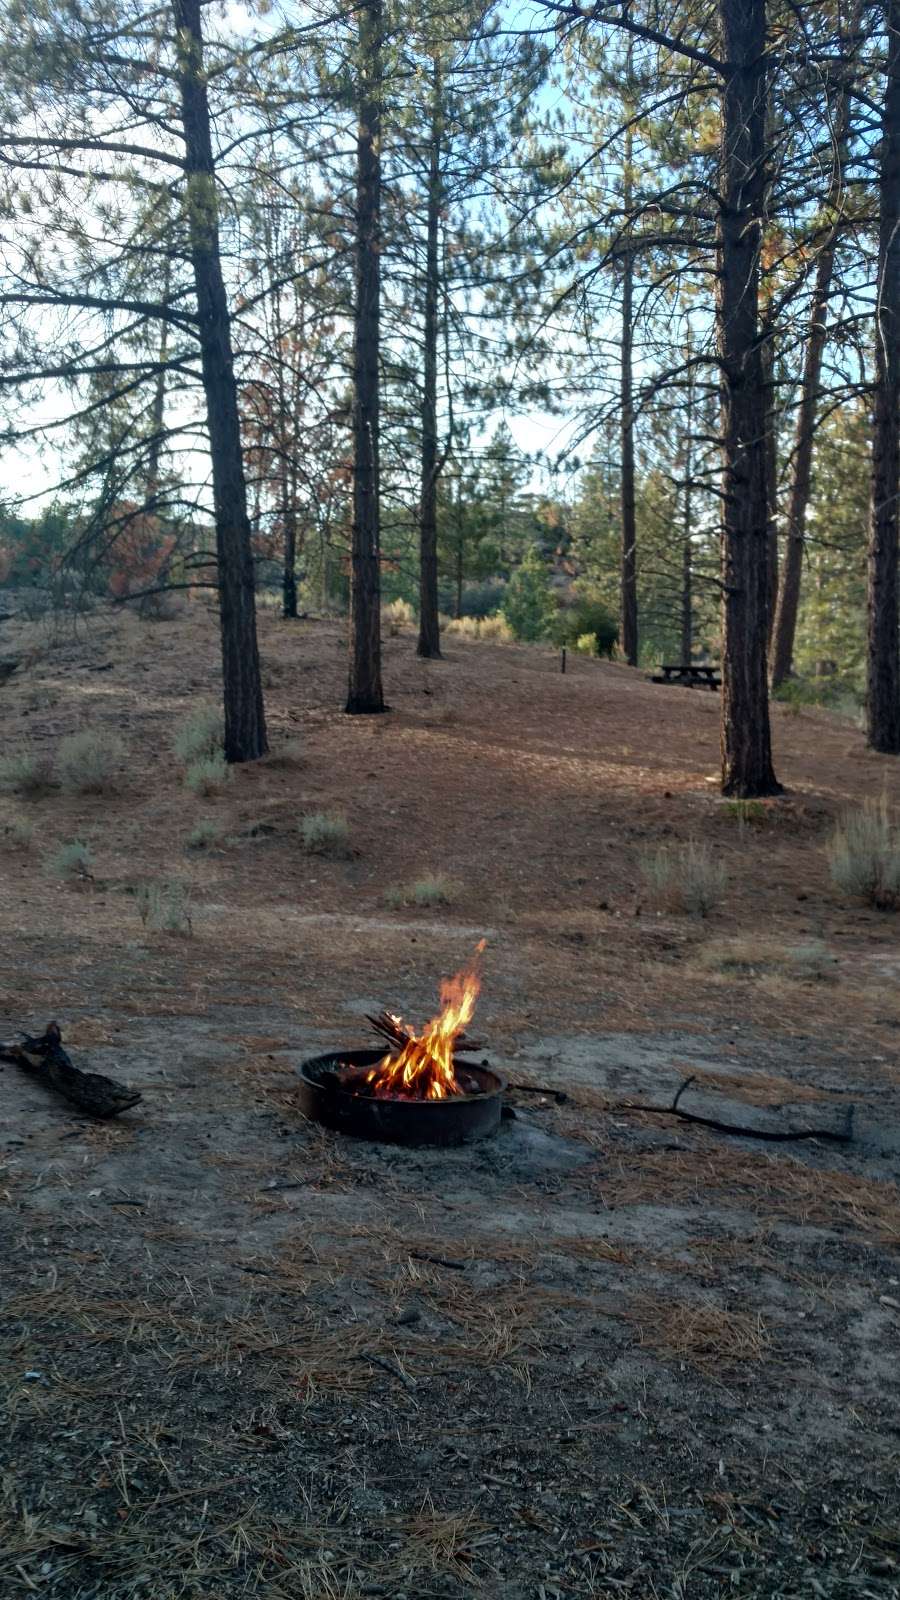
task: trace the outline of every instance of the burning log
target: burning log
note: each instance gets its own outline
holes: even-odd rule
[[[23,1036],[22,1043],[0,1044],[0,1059],[12,1062],[56,1092],[79,1110],[95,1118],[108,1118],[134,1106],[142,1099],[141,1094],[101,1074],[85,1072],[76,1067],[63,1047],[60,1029],[55,1022],[51,1022],[42,1037]]]
[[[400,1018],[385,1010],[375,1016],[367,1014],[366,1019],[375,1031],[387,1041],[393,1049],[403,1050],[415,1036],[414,1031]],[[483,1041],[470,1039],[463,1030],[456,1035],[455,1044],[455,1054],[470,1053],[487,1048]]]
[[[477,1080],[473,1091],[464,1081],[455,1059],[458,1050],[479,1048],[471,1041],[465,1041],[465,1027],[471,1019],[480,989],[480,958],[486,942],[482,939],[470,964],[441,984],[441,1009],[419,1035],[393,1013],[384,1011],[368,1019],[375,1030],[391,1047],[389,1053],[365,1076],[363,1089],[352,1091],[378,1098],[431,1101],[478,1092]]]
[[[374,1067],[362,1068],[352,1065],[338,1064],[323,1075],[321,1081],[329,1087],[347,1093],[368,1096],[378,1095],[377,1081],[384,1066],[383,1062]],[[454,1066],[455,1094],[462,1096],[478,1095],[485,1092],[482,1083],[473,1073],[467,1072],[463,1064],[456,1062]],[[399,1099],[422,1099],[423,1095],[397,1088],[390,1097]],[[392,1062],[395,1058],[390,1057],[384,1059]]]

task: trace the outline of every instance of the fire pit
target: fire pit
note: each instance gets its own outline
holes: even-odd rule
[[[418,1034],[395,1014],[386,1011],[368,1019],[391,1049],[334,1051],[304,1062],[299,1069],[301,1107],[307,1116],[327,1127],[353,1136],[410,1145],[457,1146],[495,1133],[502,1117],[505,1080],[486,1066],[466,1059],[465,1052],[479,1048],[465,1034],[480,988],[479,960],[485,945],[482,940],[471,964],[441,985],[442,1011]]]
[[[410,1145],[452,1146],[472,1142],[495,1132],[501,1120],[503,1094],[506,1084],[502,1076],[484,1067],[455,1058],[455,1067],[478,1085],[475,1092],[430,1101],[371,1096],[343,1085],[344,1074],[378,1066],[384,1055],[378,1050],[353,1050],[322,1055],[300,1065],[300,1104],[306,1115],[329,1129],[357,1137]]]

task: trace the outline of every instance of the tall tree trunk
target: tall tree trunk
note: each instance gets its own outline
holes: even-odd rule
[[[633,297],[634,263],[632,250],[626,244],[623,265],[621,320],[621,361],[620,384],[621,436],[621,514],[622,536],[621,569],[621,647],[628,665],[636,666],[638,661],[637,550],[634,444],[633,371]],[[632,138],[630,127],[625,134],[623,205],[627,225],[632,199]]]
[[[810,495],[816,413],[818,406],[822,363],[827,333],[827,313],[835,260],[838,231],[835,223],[821,247],[816,266],[794,438],[792,473],[787,515],[786,541],[771,649],[771,688],[778,689],[791,672],[801,587],[806,519]],[[831,210],[840,205],[849,121],[849,94],[845,90],[840,99],[837,115],[835,159],[828,201]]]
[[[439,274],[439,226],[442,192],[440,164],[443,126],[442,85],[440,60],[436,54],[433,61],[433,95],[427,203],[424,321],[423,395],[421,450],[420,543],[420,620],[417,654],[425,658],[440,658],[437,552],[437,486],[439,471],[437,425],[437,362]]]
[[[717,236],[717,321],[722,387],[723,518],[722,523],[723,616],[722,788],[725,793],[747,798],[779,792],[772,764],[767,683],[767,515],[765,449],[765,389],[759,337],[760,250],[765,186],[766,70],[766,0],[718,0],[726,70],[722,96],[722,138]]]
[[[771,639],[778,593],[778,448],[775,394],[775,352],[774,331],[767,308],[760,353],[765,394],[765,482],[766,504],[766,576],[767,650]]]
[[[296,619],[298,612],[296,569],[296,515],[295,506],[290,497],[290,484],[289,475],[285,471],[283,485],[284,491],[282,515],[284,546],[282,586],[283,603],[282,607],[284,619]]]
[[[151,434],[148,456],[145,497],[149,511],[156,515],[165,417],[166,373],[168,350],[169,324],[164,320],[160,327],[159,364],[151,413]],[[167,255],[164,274],[163,301],[168,302],[171,286],[171,257]]]
[[[228,307],[221,267],[217,198],[207,87],[204,73],[200,0],[173,0],[187,183],[188,224],[199,321],[199,333],[213,484],[224,695],[225,755],[231,763],[256,759],[266,752],[267,744],[256,627],[255,582]]]
[[[346,712],[354,714],[382,713],[385,709],[381,677],[380,602],[379,402],[381,199],[381,122],[383,23],[382,0],[365,0],[359,12],[359,94],[357,146],[355,299],[353,355],[353,516],[351,558],[350,672]]]
[[[683,664],[690,663],[693,646],[693,556],[692,537],[694,393],[693,367],[689,365],[687,370],[688,386],[684,440],[684,469],[685,473],[682,524],[682,560],[680,658]],[[690,341],[686,352],[690,362],[691,348]]]
[[[873,749],[887,753],[900,753],[900,654],[898,650],[898,490],[900,486],[900,0],[885,0],[884,13],[887,36],[887,76],[883,109],[880,166],[880,206],[873,426],[872,488],[868,564],[867,717],[868,742]]]

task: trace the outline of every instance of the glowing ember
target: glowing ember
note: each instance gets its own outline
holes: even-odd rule
[[[454,1050],[474,1013],[475,1003],[481,987],[479,959],[485,947],[483,939],[477,947],[470,964],[441,984],[441,1012],[418,1035],[391,1013],[390,1020],[402,1035],[408,1035],[407,1041],[398,1052],[387,1054],[366,1076],[367,1093],[373,1096],[421,1100],[438,1100],[467,1093],[466,1087],[458,1080],[454,1063]]]

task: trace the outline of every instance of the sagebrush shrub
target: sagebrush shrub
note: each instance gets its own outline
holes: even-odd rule
[[[152,883],[139,886],[136,894],[136,904],[142,924],[150,930],[190,936],[193,932],[191,896],[188,889],[182,883]]]
[[[222,754],[215,754],[192,762],[186,769],[184,778],[185,786],[197,795],[210,796],[220,792],[234,779],[232,769],[226,762]]]
[[[89,845],[83,840],[75,839],[60,846],[48,860],[48,869],[53,875],[64,878],[82,876],[90,876],[94,863],[93,853]]]
[[[308,814],[301,819],[300,834],[303,846],[310,853],[339,856],[347,854],[349,849],[349,827],[345,818],[337,813],[316,812]]]
[[[173,749],[176,757],[187,765],[222,753],[224,744],[224,723],[221,711],[213,706],[198,707],[177,729],[173,742]]]
[[[821,982],[833,980],[837,974],[839,964],[836,956],[831,953],[822,939],[810,939],[802,943],[788,948],[785,955],[793,975],[802,979],[810,979]]]
[[[125,748],[120,738],[115,734],[89,729],[66,737],[60,742],[56,757],[57,775],[64,789],[74,793],[97,794],[107,792],[115,786],[117,770],[125,758]]]
[[[34,795],[44,792],[50,787],[52,780],[52,762],[46,754],[31,751],[0,758],[0,792]]]
[[[210,848],[220,841],[222,831],[219,824],[212,818],[203,818],[196,823],[188,835],[186,841],[186,849],[193,851],[200,851]]]
[[[448,879],[442,874],[432,874],[417,880],[403,887],[395,888],[388,892],[388,902],[392,907],[411,906],[429,907],[448,905],[452,903],[453,897],[452,887]]]
[[[5,822],[0,829],[0,845],[9,850],[27,850],[31,845],[33,838],[33,825],[28,819],[15,817]]]
[[[692,840],[683,846],[664,846],[641,861],[641,872],[652,901],[660,909],[704,917],[722,900],[727,880],[724,868],[713,856],[706,845]]]
[[[848,813],[837,826],[827,847],[832,883],[843,893],[866,901],[879,909],[896,909],[900,901],[900,832],[891,817],[886,795],[878,802],[870,803],[861,809]]]

